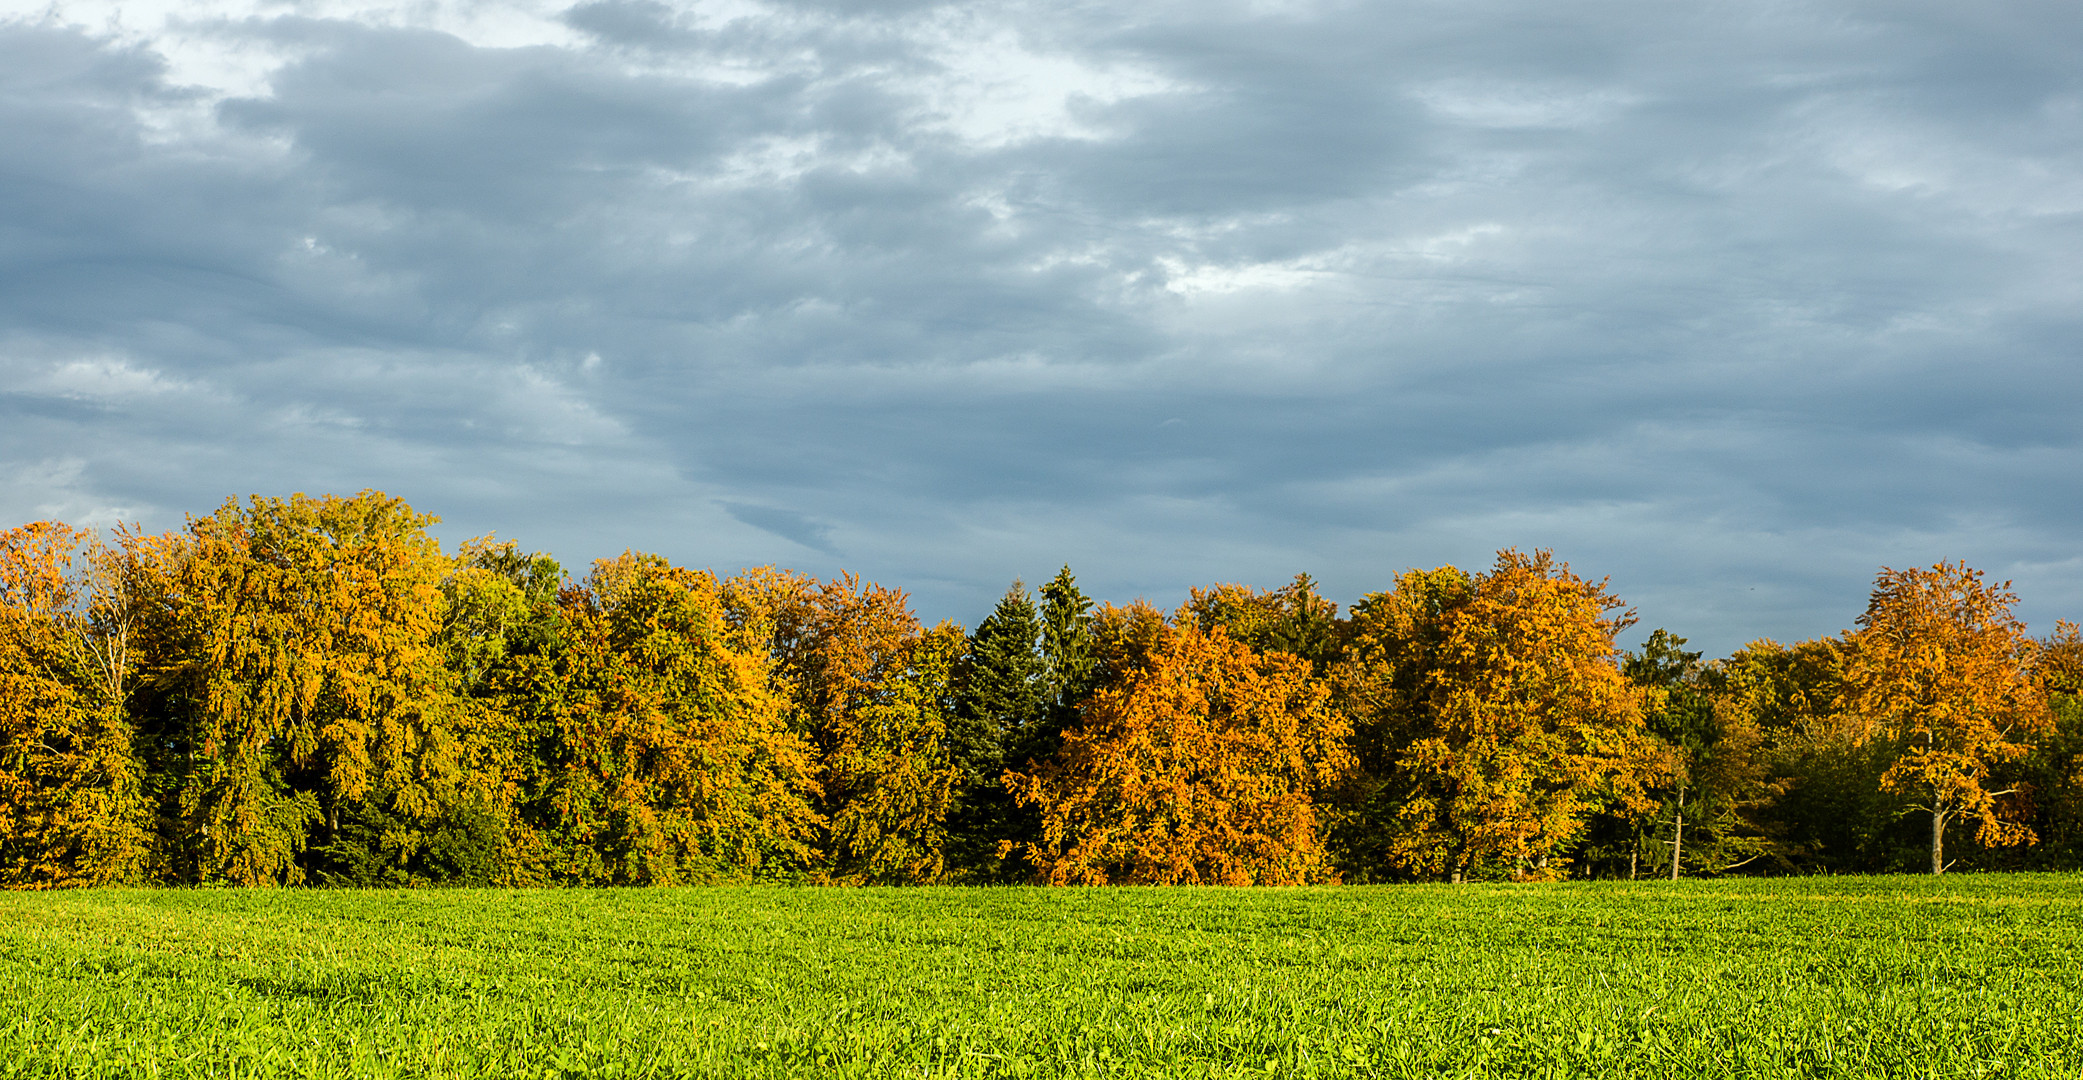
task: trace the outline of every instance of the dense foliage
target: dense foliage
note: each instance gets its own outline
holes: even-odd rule
[[[1034,594],[1017,581],[975,631],[919,623],[902,592],[847,576],[829,582],[769,567],[726,578],[632,552],[571,576],[550,557],[483,540],[446,552],[427,531],[435,520],[386,495],[234,501],[168,535],[91,532],[43,521],[0,533],[0,885],[30,887],[134,883],[644,885],[763,880],[864,884],[1019,882],[1274,884],[2083,866],[2083,637],[2071,623],[2035,640],[2010,612],[2015,596],[1961,564],[1883,571],[1854,631],[1790,646],[1763,640],[1711,662],[1662,629],[1633,653],[1615,643],[1632,619],[1620,600],[1544,552],[1501,551],[1490,569],[1409,570],[1341,615],[1306,576],[1268,592],[1229,584],[1196,590],[1176,611],[1093,603],[1065,567]]]

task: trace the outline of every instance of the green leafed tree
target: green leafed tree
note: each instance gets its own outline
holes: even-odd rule
[[[1041,679],[1043,696],[1049,715],[1040,734],[1045,743],[1031,749],[1027,757],[1046,748],[1046,741],[1071,718],[1084,698],[1091,693],[1100,674],[1093,633],[1092,601],[1079,589],[1067,565],[1052,580],[1041,587]]]
[[[1773,841],[1773,853],[1766,859],[1782,871],[1839,873],[1878,872],[1905,869],[1916,854],[1904,826],[1902,797],[1882,789],[1879,780],[1892,761],[1893,749],[1871,721],[1839,708],[1843,687],[1844,641],[1823,637],[1788,645],[1765,639],[1752,642],[1722,661],[1720,707],[1756,729],[1772,796],[1753,815]]]
[[[432,880],[473,885],[537,885],[551,882],[552,855],[528,814],[530,795],[543,781],[543,756],[550,725],[535,696],[555,684],[556,662],[563,649],[560,591],[565,578],[561,566],[547,555],[521,552],[517,544],[480,539],[465,542],[442,586],[446,606],[439,641],[458,701],[457,726],[467,752],[468,796],[431,839],[414,873]]]
[[[1769,779],[1763,755],[1763,733],[1746,710],[1727,705],[1723,669],[1701,663],[1701,653],[1683,649],[1687,641],[1658,628],[1638,652],[1628,653],[1621,667],[1630,680],[1649,691],[1645,714],[1650,733],[1668,748],[1675,766],[1669,777],[1649,789],[1660,802],[1650,814],[1631,817],[1630,876],[1635,876],[1637,856],[1671,877],[1724,873],[1760,863],[1775,867],[1778,850],[1753,817],[1777,792]]]
[[[2015,783],[2027,793],[2032,814],[2031,825],[2039,839],[2022,865],[2038,869],[2066,869],[2083,866],[2083,634],[2074,622],[2061,621],[2053,634],[2040,642],[2036,675],[2049,704],[2052,723],[2033,740],[2032,750],[2016,771]]]

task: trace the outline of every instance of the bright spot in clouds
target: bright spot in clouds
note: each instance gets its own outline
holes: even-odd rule
[[[1305,570],[1347,602],[1410,566],[1484,565],[1499,546],[1549,547],[1673,630],[1718,653],[1756,636],[1800,638],[1848,626],[1877,567],[1962,558],[2016,584],[2036,630],[2083,608],[2083,10],[2071,4],[1706,6],[1657,3],[1079,4],[846,0],[552,2],[0,2],[0,516],[172,526],[234,494],[388,489],[443,517],[449,539],[496,531],[579,566],[629,546],[724,570],[775,560],[825,575],[844,567],[912,591],[925,616],[975,623],[1013,576],[1039,581],[1067,561],[1096,596],[1175,603],[1193,583],[1278,584]]]

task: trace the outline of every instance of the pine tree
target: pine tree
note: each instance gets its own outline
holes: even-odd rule
[[[1077,721],[1079,708],[1095,687],[1100,675],[1091,600],[1079,590],[1067,565],[1039,590],[1042,602],[1037,612],[1017,581],[991,617],[980,626],[972,647],[970,679],[977,687],[965,706],[998,727],[997,759],[989,764],[992,779],[976,788],[974,800],[959,809],[949,825],[963,860],[963,876],[970,880],[1010,882],[1034,878],[1038,869],[1028,856],[1042,836],[1042,819],[1035,806],[1018,803],[1003,782],[1007,772],[1029,773],[1061,752],[1063,731]]]
[[[1066,565],[1053,580],[1042,586],[1041,631],[1043,696],[1048,712],[1040,742],[1052,750],[1054,738],[1076,714],[1077,707],[1095,687],[1098,666],[1092,626],[1092,601],[1077,588],[1074,577]]]
[[[970,637],[968,660],[953,715],[949,741],[951,756],[960,771],[961,790],[949,821],[949,865],[961,879],[990,881],[1017,877],[997,854],[999,842],[1014,839],[1014,823],[1021,812],[1002,783],[1008,756],[1017,740],[1045,719],[1041,657],[1037,650],[1042,630],[1041,619],[1023,583],[1016,581]]]
[[[996,779],[1003,766],[1009,738],[1041,720],[1045,704],[1041,655],[1036,651],[1043,631],[1040,617],[1024,585],[1016,580],[991,614],[977,628],[971,638],[969,663],[950,740],[952,756],[965,771],[967,784]]]

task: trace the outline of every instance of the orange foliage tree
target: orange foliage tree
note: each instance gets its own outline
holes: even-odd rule
[[[1320,830],[1317,794],[1335,786],[1350,765],[1344,721],[1326,707],[1326,690],[1310,678],[1308,662],[1288,654],[1259,654],[1218,628],[1202,629],[1183,611],[1173,624],[1141,607],[1103,610],[1098,621],[1111,683],[1087,700],[1080,721],[1064,732],[1062,750],[1030,774],[1009,774],[1006,782],[1019,798],[1042,812],[1043,839],[1026,846],[1029,859],[1047,883],[1284,885],[1333,879]]]
[[[1392,592],[1372,594],[1356,605],[1344,657],[1332,676],[1339,704],[1353,716],[1362,759],[1372,774],[1345,829],[1348,857],[1369,875],[1452,876],[1456,881],[1479,871],[1540,879],[1561,874],[1560,849],[1578,835],[1592,811],[1613,804],[1639,814],[1654,805],[1644,788],[1673,767],[1669,755],[1645,730],[1646,691],[1631,684],[1620,671],[1614,637],[1627,621],[1607,614],[1621,605],[1600,584],[1579,578],[1543,550],[1530,557],[1507,548],[1489,573],[1471,576],[1453,568],[1406,573]]]
[[[1944,871],[1944,830],[1949,819],[1976,818],[1978,841],[1990,845],[2029,843],[2035,838],[2030,827],[2002,815],[1999,799],[2013,792],[1986,787],[1993,767],[2023,757],[2030,749],[2028,738],[2052,723],[2045,692],[2037,675],[2038,647],[2009,609],[2017,601],[2007,582],[1993,587],[1968,566],[1941,562],[1928,569],[1881,570],[1868,609],[1846,641],[1841,707],[1871,723],[1900,747],[1900,755],[1880,780],[1884,788],[1923,800],[1913,807],[1931,815],[1931,874]]]
[[[17,888],[138,882],[151,871],[150,815],[126,704],[134,664],[129,649],[134,607],[123,552],[91,543],[92,533],[41,521],[0,533],[0,884]]]
[[[948,735],[956,667],[966,650],[966,635],[951,623],[924,630],[909,608],[906,594],[846,575],[828,583],[769,567],[733,578],[729,584],[735,616],[751,633],[769,640],[779,684],[793,703],[796,728],[813,746],[823,822],[821,879],[844,884],[936,882],[946,875],[947,817],[954,803],[960,771],[950,754]]]
[[[1982,845],[2041,843],[2013,860],[2074,861],[2083,832],[2083,630],[2064,622],[2042,643],[2026,638],[2009,589],[1958,563],[1881,574],[1856,632],[1788,647],[1763,640],[1709,666],[1661,634],[1624,670],[1614,637],[1630,620],[1617,600],[1544,552],[1501,551],[1489,571],[1412,570],[1341,618],[1305,575],[1269,592],[1227,584],[1198,590],[1172,615],[1144,603],[1093,610],[1066,567],[1031,600],[1018,585],[973,640],[952,624],[922,627],[901,590],[764,568],[726,579],[637,553],[600,561],[576,583],[551,559],[482,539],[445,555],[424,513],[368,490],[355,496],[237,499],[167,535],[95,534],[46,521],[0,532],[0,888],[132,883],[637,884],[773,879],[859,884],[1034,878],[1054,883],[1249,884],[1564,875],[1571,853],[1609,860],[1620,828],[1632,874],[1660,784],[1668,783],[1671,866],[1857,870],[1923,861],[1920,810],[1930,816],[1930,869],[1944,872],[1947,825],[1973,819]]]
[[[2057,620],[2056,631],[2039,645],[2037,661],[2037,674],[2042,688],[2047,694],[2083,695],[2083,628],[2068,620]]]

